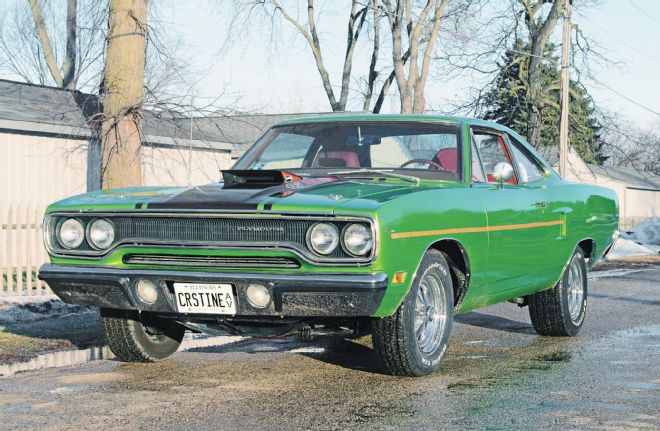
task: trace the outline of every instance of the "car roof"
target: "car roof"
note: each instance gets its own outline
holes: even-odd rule
[[[466,123],[470,125],[487,127],[508,132],[513,132],[507,127],[499,124],[495,122],[473,118],[456,116],[427,114],[381,114],[359,113],[349,113],[345,114],[329,114],[316,116],[291,118],[280,121],[274,124],[274,126],[293,124],[327,122],[352,122],[367,121],[371,122],[380,121],[433,121],[459,123]]]

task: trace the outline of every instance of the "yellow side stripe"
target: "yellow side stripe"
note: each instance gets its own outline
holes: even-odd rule
[[[557,220],[553,221],[518,224],[494,226],[458,228],[434,230],[392,233],[390,238],[395,239],[417,237],[452,234],[499,231],[533,228],[557,225],[561,225],[565,222],[562,220]]]

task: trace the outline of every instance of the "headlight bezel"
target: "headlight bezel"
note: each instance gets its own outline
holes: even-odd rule
[[[95,250],[101,251],[109,249],[113,245],[115,241],[116,235],[116,228],[113,222],[107,219],[103,218],[95,218],[88,222],[86,227],[85,232],[86,239],[89,245]],[[112,234],[109,243],[104,247],[98,244],[94,240],[92,231],[94,227],[97,223],[106,223],[111,229]]]
[[[337,248],[340,244],[341,239],[340,237],[341,235],[339,230],[335,224],[330,222],[318,222],[311,225],[308,229],[306,233],[306,244],[308,248],[311,252],[315,254],[323,257],[331,255]],[[326,226],[330,227],[334,235],[331,250],[324,252],[319,250],[313,246],[312,241],[312,236],[314,233],[315,229]]]
[[[86,233],[85,224],[77,218],[73,217],[69,217],[59,220],[55,228],[55,238],[59,245],[66,250],[75,250],[79,248],[86,240]],[[64,225],[69,222],[73,222],[77,223],[80,227],[81,235],[79,240],[71,245],[67,245],[62,238],[62,229]]]
[[[374,240],[373,233],[369,227],[361,223],[350,223],[343,227],[340,237],[342,249],[348,254],[357,258],[361,258],[367,256],[372,250],[374,246]],[[359,228],[364,230],[369,238],[367,247],[360,253],[356,253],[355,251],[351,250],[347,243],[346,239],[349,232],[352,228]]]

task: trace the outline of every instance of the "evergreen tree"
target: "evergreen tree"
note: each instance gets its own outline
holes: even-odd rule
[[[498,64],[500,70],[488,92],[483,96],[482,105],[484,119],[491,120],[507,126],[524,136],[527,131],[528,106],[527,63],[524,59],[529,48],[523,41],[517,40],[512,48],[507,50]],[[602,164],[607,158],[603,153],[603,141],[600,133],[601,125],[596,117],[594,102],[584,87],[571,80],[570,86],[569,143],[587,163]],[[542,69],[543,103],[540,111],[541,117],[541,129],[540,146],[555,146],[559,145],[560,91],[560,73],[554,45],[548,44],[544,56],[552,60],[543,62]]]

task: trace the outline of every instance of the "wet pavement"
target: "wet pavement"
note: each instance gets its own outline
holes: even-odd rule
[[[269,340],[244,339],[219,346],[202,346],[178,353],[168,360],[155,364],[125,364],[104,360],[67,367],[28,372],[0,379],[0,429],[62,429],[66,428],[107,429],[313,429],[317,430],[380,429],[660,429],[660,270],[646,270],[590,280],[588,317],[580,334],[574,338],[537,337],[530,324],[527,311],[512,304],[502,304],[457,317],[451,342],[440,373],[423,378],[400,378],[382,375],[368,337],[354,341],[326,340],[304,343],[292,338]]]
[[[0,376],[4,376],[3,369],[9,364],[14,364],[38,360],[40,356],[68,351],[77,351],[101,346],[105,343],[100,327],[98,312],[93,308],[65,305],[60,300],[46,299],[45,302],[25,303],[25,304],[0,301]]]

